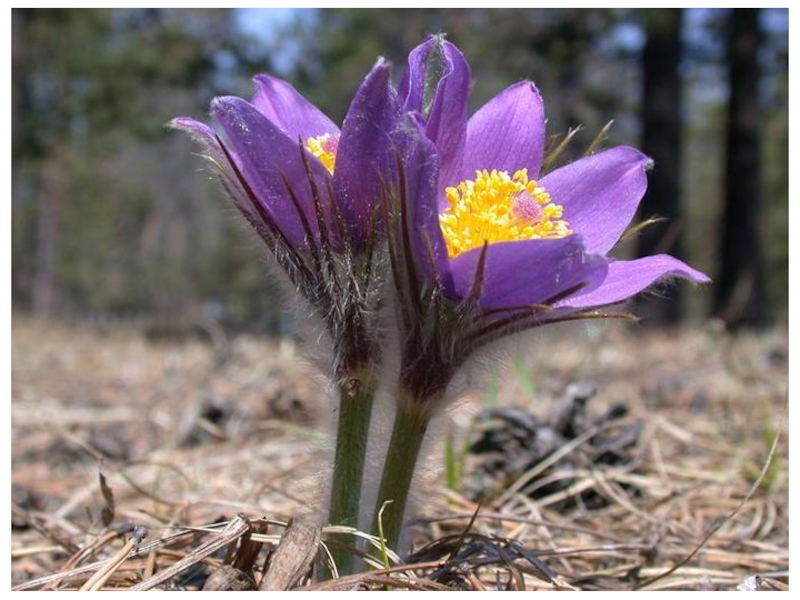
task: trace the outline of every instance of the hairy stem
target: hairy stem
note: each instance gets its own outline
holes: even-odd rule
[[[358,522],[363,474],[374,392],[374,385],[370,377],[365,379],[349,379],[340,384],[340,405],[329,515],[330,524],[357,527]],[[345,534],[331,535],[331,553],[340,576],[353,573],[355,537]]]
[[[399,402],[382,474],[374,515],[372,530],[373,535],[379,535],[381,524],[386,546],[396,549],[400,537],[402,522],[415,468],[424,436],[430,420],[429,412],[410,402]]]

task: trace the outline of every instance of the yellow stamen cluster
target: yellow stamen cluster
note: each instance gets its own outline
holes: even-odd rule
[[[320,160],[330,173],[333,174],[335,165],[336,151],[338,147],[338,138],[327,133],[322,135],[308,138],[306,147],[310,153]]]
[[[527,169],[522,169],[510,176],[507,171],[476,171],[475,179],[462,181],[458,186],[447,188],[445,193],[450,206],[439,217],[450,258],[454,258],[462,253],[488,243],[564,237],[572,233],[566,220],[562,220],[563,206],[552,203],[549,194],[533,180],[528,180]]]

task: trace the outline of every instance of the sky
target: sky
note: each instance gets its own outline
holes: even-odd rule
[[[276,28],[289,22],[296,13],[309,9],[283,8],[261,9],[259,8],[241,8],[237,10],[237,22],[242,30],[255,36],[265,35],[269,37],[273,34]]]
[[[274,41],[276,32],[282,27],[290,23],[293,18],[304,13],[311,13],[313,9],[293,8],[238,8],[236,12],[236,20],[240,30],[256,39],[268,43]],[[276,69],[282,72],[288,71],[298,55],[298,47],[285,47],[272,54],[271,58]]]

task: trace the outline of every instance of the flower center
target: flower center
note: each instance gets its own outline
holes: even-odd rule
[[[308,138],[306,147],[310,153],[319,159],[331,174],[334,172],[336,153],[338,149],[339,135],[326,133],[322,135]]]
[[[550,195],[535,181],[528,179],[527,169],[521,169],[510,177],[507,171],[488,170],[476,171],[475,180],[464,180],[455,187],[448,187],[445,191],[449,206],[438,216],[450,258],[454,258],[464,252],[490,243],[564,237],[572,233],[568,221],[562,219],[563,207],[551,202]]]

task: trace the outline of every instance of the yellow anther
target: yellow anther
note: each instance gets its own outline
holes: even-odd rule
[[[490,243],[564,237],[572,233],[568,221],[562,220],[563,207],[552,202],[549,194],[533,180],[528,180],[527,169],[520,169],[510,177],[507,171],[489,170],[476,171],[475,179],[462,181],[457,186],[446,188],[445,193],[449,206],[439,217],[449,256],[453,258],[466,251],[483,246],[486,242]]]
[[[322,135],[308,138],[306,147],[310,153],[320,160],[329,172],[333,174],[335,166],[336,153],[338,149],[338,135],[332,135],[327,133]]]

